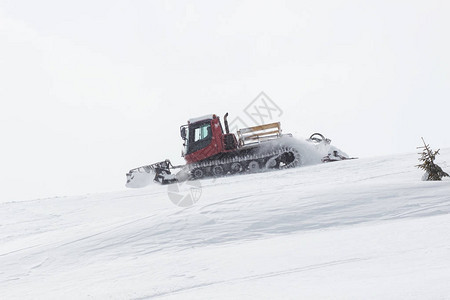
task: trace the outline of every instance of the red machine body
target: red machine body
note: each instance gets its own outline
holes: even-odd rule
[[[225,131],[217,115],[209,115],[189,120],[186,125],[180,127],[181,137],[184,141],[184,150],[182,154],[186,161],[186,165],[175,166],[167,159],[163,161],[130,170],[127,174],[127,187],[143,187],[154,181],[165,184],[191,179],[197,179],[214,176],[214,177],[247,172],[252,173],[270,169],[283,169],[295,167],[302,164],[300,153],[294,146],[290,145],[285,138],[293,137],[289,134],[281,134],[281,126],[279,122],[264,124],[237,130],[237,136],[229,132],[227,119],[228,113],[224,116]],[[307,141],[323,145],[322,147],[330,148],[330,140],[318,133],[314,133]],[[336,149],[323,158],[322,162],[350,159],[345,153],[341,153]],[[182,169],[176,174],[170,173],[175,169]]]
[[[188,124],[181,127],[181,134],[185,142],[184,158],[188,164],[194,163],[216,157],[226,153],[236,151],[238,147],[236,136],[230,133],[224,133],[219,117],[215,115],[213,115],[188,121]],[[225,115],[225,123],[226,131],[228,131],[228,125]]]

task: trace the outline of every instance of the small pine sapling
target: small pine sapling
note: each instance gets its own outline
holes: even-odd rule
[[[423,149],[422,153],[418,153],[422,156],[419,159],[422,163],[416,166],[417,167],[425,171],[423,178],[423,180],[430,181],[440,181],[444,177],[449,177],[449,175],[441,169],[438,165],[434,163],[434,161],[440,150],[434,151],[430,148],[428,144],[426,144],[422,136],[422,139],[424,146],[421,147],[417,147],[417,149]]]

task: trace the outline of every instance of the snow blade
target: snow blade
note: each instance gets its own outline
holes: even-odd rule
[[[126,175],[127,179],[126,187],[133,188],[141,188],[149,185],[152,181],[161,183],[162,184],[166,184],[176,182],[177,180],[170,170],[173,166],[170,160],[166,159],[165,161],[160,162],[149,165],[144,166],[130,170]]]

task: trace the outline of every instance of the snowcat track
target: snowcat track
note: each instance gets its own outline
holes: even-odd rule
[[[190,170],[190,179],[198,179],[212,177],[217,177],[225,175],[229,173],[234,174],[250,172],[251,173],[274,169],[283,169],[292,168],[301,165],[301,158],[299,153],[294,147],[281,147],[269,152],[260,154],[249,154],[228,158],[211,160],[193,164],[189,166]]]

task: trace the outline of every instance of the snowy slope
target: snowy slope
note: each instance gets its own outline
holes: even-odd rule
[[[287,298],[356,299],[433,299],[450,298],[450,183],[448,179],[441,182],[422,182],[422,173],[416,167],[418,154],[409,154],[347,161],[258,174],[236,176],[199,181],[196,192],[201,194],[199,201],[189,208],[174,206],[168,195],[168,187],[155,185],[142,189],[114,193],[5,203],[0,204],[0,299],[37,298],[107,298],[120,299],[163,298],[190,299]],[[448,172],[450,168],[450,149],[444,149],[437,162]],[[181,186],[181,193],[188,188]]]

